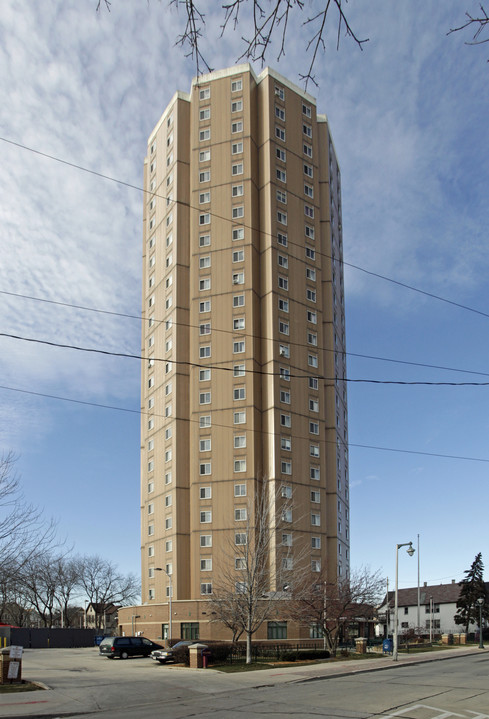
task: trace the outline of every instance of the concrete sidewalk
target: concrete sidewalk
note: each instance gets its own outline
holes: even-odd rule
[[[300,683],[391,669],[395,670],[411,665],[452,659],[485,652],[475,647],[460,647],[422,654],[401,654],[395,663],[390,655],[377,658],[328,662],[320,664],[277,667],[267,670],[227,674],[213,670],[199,670],[169,665],[164,667],[144,660],[138,663],[127,661],[97,663],[93,653],[74,655],[73,666],[68,668],[64,655],[59,655],[58,667],[54,650],[46,650],[50,659],[49,666],[45,671],[30,669],[27,655],[23,675],[27,681],[36,681],[36,673],[45,680],[46,690],[0,695],[0,717],[7,718],[22,717],[65,717],[127,706],[127,696],[133,697],[136,704],[138,696],[149,702],[156,701],[169,696],[170,692],[199,695],[217,694],[288,683]],[[82,666],[85,659],[88,666]]]

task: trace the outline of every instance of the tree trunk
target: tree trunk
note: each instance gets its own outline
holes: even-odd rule
[[[252,661],[251,645],[252,635],[250,630],[248,629],[246,633],[246,664],[250,664]]]

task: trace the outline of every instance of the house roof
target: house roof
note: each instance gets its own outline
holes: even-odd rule
[[[424,585],[420,587],[420,604],[423,605],[429,604],[431,597],[435,604],[457,603],[461,588],[458,583],[453,582],[449,584],[431,585]],[[417,596],[418,591],[417,587],[398,589],[398,605],[403,607],[406,606],[417,606],[418,601]],[[395,598],[395,591],[389,591],[388,596],[389,606],[394,608]],[[486,591],[489,596],[489,582],[485,582]],[[385,595],[381,606],[385,606],[387,599]]]
[[[96,614],[103,614],[101,613],[110,614],[116,614],[121,607],[113,604],[114,603],[94,603],[96,602],[88,604],[87,611],[89,611],[91,607]]]

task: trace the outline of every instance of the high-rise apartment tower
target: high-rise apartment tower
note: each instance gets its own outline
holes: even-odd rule
[[[317,114],[315,99],[269,68],[257,76],[247,64],[195,78],[189,94],[176,93],[150,136],[144,172],[143,336],[141,472],[142,550],[142,602],[152,606],[167,602],[172,580],[173,602],[207,600],[229,560],[223,544],[239,534],[239,525],[264,482],[276,488],[273,501],[291,498],[270,557],[270,591],[275,589],[283,544],[293,540],[304,548],[311,572],[328,572],[329,579],[349,573],[349,517],[344,297],[342,247],[340,175],[326,116]]]

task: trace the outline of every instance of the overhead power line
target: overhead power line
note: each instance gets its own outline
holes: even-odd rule
[[[489,318],[489,313],[424,290],[365,268],[342,259],[334,258],[324,252],[316,251],[319,255],[336,262],[340,265],[344,265],[417,293],[484,317]],[[0,137],[3,142],[81,171],[148,195],[167,200],[167,196],[143,188],[137,185],[118,179],[106,174],[44,152],[7,138]],[[173,203],[199,211],[199,208],[193,206],[188,202],[172,199]],[[222,216],[211,211],[207,211],[210,216],[232,223],[232,218]],[[302,245],[289,240],[289,244],[304,249]],[[262,234],[272,237],[272,233],[259,230]],[[243,224],[248,229],[255,229],[249,225]]]
[[[340,355],[404,365],[432,369],[484,376],[489,376],[489,372],[485,372],[412,361],[358,353],[342,350],[336,350],[332,348],[318,347],[317,349],[326,352],[335,352]],[[0,290],[0,294],[16,297],[49,304],[57,305],[80,310],[142,321],[149,321],[145,318],[140,315],[136,315],[97,308],[27,295],[20,293],[16,293],[4,290]],[[190,329],[198,329],[199,325],[193,325],[189,323],[180,322],[173,319],[172,324],[178,327],[186,327]],[[237,331],[220,328],[212,327],[212,332],[216,332],[237,335]],[[255,335],[239,331],[239,336],[244,337],[257,338]],[[267,341],[281,342],[281,338],[273,339],[265,337],[259,337],[260,340]],[[287,343],[293,346],[298,346],[303,347],[303,344],[299,342],[294,342],[289,339]],[[165,322],[165,320],[155,318],[154,322],[160,324]]]
[[[89,406],[104,409],[161,418],[168,419],[165,415],[133,409],[108,405],[44,393],[27,390],[0,385],[0,389],[40,397]],[[386,447],[348,442],[341,441],[344,446],[388,452],[393,452],[455,460],[476,462],[489,463],[489,458],[481,458],[446,454]],[[171,420],[176,422],[199,423],[198,419],[194,420],[188,417],[180,417],[172,416]],[[218,423],[213,421],[211,426],[228,429],[233,432],[236,427],[226,424]],[[313,441],[325,444],[336,444],[336,440],[317,439]],[[265,432],[261,429],[252,429],[248,428],[247,431],[257,432],[274,436],[273,432]],[[291,439],[299,439],[310,440],[310,436],[304,437],[292,434]]]
[[[181,365],[203,369],[212,369],[233,372],[235,367],[227,367],[216,364],[202,364],[184,360],[177,360],[169,358],[146,357],[129,353],[116,352],[102,349],[84,347],[16,335],[9,333],[0,333],[0,337],[2,337],[60,348],[123,358],[134,359],[145,361],[166,362],[177,365]],[[338,380],[353,383],[362,383],[392,385],[421,386],[489,386],[489,382],[460,382],[384,380],[342,377],[327,377],[314,372],[312,368],[310,373],[302,375],[291,373],[287,377],[298,379],[306,379],[313,377],[323,381],[332,383]],[[276,372],[269,372],[257,369],[246,369],[246,373],[280,377],[283,373],[280,370]],[[228,362],[236,363],[238,359],[234,358]]]

